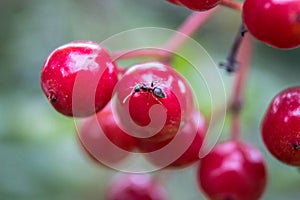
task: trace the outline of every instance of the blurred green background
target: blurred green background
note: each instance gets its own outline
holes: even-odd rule
[[[86,158],[78,146],[75,135],[74,121],[59,114],[52,108],[41,92],[39,79],[41,67],[45,58],[56,47],[74,40],[92,40],[100,42],[117,33],[137,27],[160,27],[174,29],[191,13],[189,10],[169,4],[162,0],[90,0],[86,1],[74,0],[0,0],[0,150],[0,200],[45,200],[49,199],[66,200],[101,200],[107,184],[115,172],[97,166]],[[257,146],[263,152],[267,159],[269,171],[269,183],[265,194],[262,199],[299,199],[300,193],[299,187],[300,177],[298,170],[280,163],[267,153],[260,138],[259,129],[260,123],[263,113],[272,97],[282,89],[295,85],[299,85],[300,65],[300,49],[285,51],[276,50],[255,41],[255,52],[246,92],[246,105],[243,115],[243,138]],[[235,34],[240,22],[240,14],[227,8],[221,8],[220,12],[216,15],[195,34],[194,38],[202,44],[216,62],[222,61],[226,57]],[[175,171],[166,186],[171,200],[194,200],[204,198],[199,192],[195,180],[195,166],[184,170]],[[220,70],[229,96],[233,76]],[[228,134],[229,130],[227,121],[222,134],[223,140]],[[202,111],[207,114],[205,100]],[[190,52],[196,56],[198,52]]]

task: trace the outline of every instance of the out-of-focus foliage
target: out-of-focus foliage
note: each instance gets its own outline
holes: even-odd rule
[[[53,0],[49,1],[41,0],[0,0],[0,7],[0,156],[0,200],[36,200],[59,199],[63,200],[102,199],[107,183],[114,172],[97,166],[92,163],[82,154],[76,140],[73,120],[57,114],[47,101],[41,92],[39,78],[41,66],[45,58],[54,48],[73,40],[92,40],[100,42],[115,34],[129,29],[148,26],[176,29],[190,12],[186,9],[169,4],[163,0],[92,0],[88,1],[70,0]],[[282,89],[294,85],[299,85],[300,63],[300,49],[285,51],[276,50],[256,42],[253,64],[248,82],[246,93],[246,103],[243,115],[243,138],[257,145],[266,155],[269,171],[269,184],[263,199],[298,199],[300,194],[298,186],[300,182],[300,175],[296,169],[283,165],[270,156],[262,144],[259,132],[260,121],[267,106],[272,97]],[[216,62],[224,60],[240,22],[240,14],[223,7],[220,12],[198,31],[194,38],[202,44]],[[192,200],[201,198],[195,180],[195,167],[184,170],[174,171],[173,175],[166,184],[172,200]],[[233,77],[220,70],[229,96]],[[183,72],[188,73],[189,64],[175,59],[174,64]],[[210,114],[205,105],[209,100],[203,99],[201,107],[206,115]],[[223,133],[222,138],[226,138],[229,129],[226,122]],[[196,93],[201,100],[201,92]],[[128,42],[136,42],[134,38]],[[196,56],[198,52],[190,52]]]

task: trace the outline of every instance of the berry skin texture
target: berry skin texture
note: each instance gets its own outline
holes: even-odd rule
[[[201,159],[197,175],[200,188],[205,192],[209,199],[216,200],[223,200],[227,199],[234,200],[256,200],[260,198],[265,188],[267,176],[263,158],[260,152],[255,148],[248,144],[237,141],[231,141],[219,144],[205,157]]]
[[[271,102],[264,116],[261,127],[261,131],[263,140],[267,148],[271,153],[274,156],[279,160],[287,164],[296,166],[300,166],[300,87],[295,87],[293,88],[289,88],[284,90],[275,96]]]
[[[119,118],[120,126],[128,133],[137,137],[140,142],[147,146],[146,142],[164,142],[169,141],[175,136],[179,129],[179,126],[189,118],[194,105],[192,92],[190,87],[183,77],[172,68],[164,64],[157,62],[147,62],[130,67],[123,76],[121,80],[117,83],[115,93],[116,97],[114,102]]]
[[[41,75],[41,86],[44,93],[54,108],[59,112],[67,116],[80,117],[84,117],[92,115],[100,110],[110,101],[114,87],[118,80],[117,71],[115,66],[105,49],[100,46],[97,43],[89,41],[75,41],[62,46],[54,50],[47,58],[43,65]]]
[[[294,48],[300,45],[300,0],[245,0],[243,8],[243,20],[245,25],[250,33],[257,39],[271,46],[276,48],[287,49]]]
[[[145,155],[148,160],[155,165],[162,168],[165,167],[174,169],[187,167],[196,162],[200,160],[199,157],[199,153],[202,146],[203,142],[205,136],[206,128],[205,120],[201,113],[197,110],[194,110],[190,119],[179,132],[177,137],[172,142],[168,147],[158,153],[154,152],[153,154],[147,154]]]
[[[108,188],[105,200],[166,200],[167,198],[166,191],[163,186],[156,181],[152,179],[150,175],[146,174],[117,174],[113,179]]]
[[[216,6],[220,3],[220,0],[166,0],[174,4],[181,5],[186,7],[192,10],[201,11],[205,11],[210,9]]]

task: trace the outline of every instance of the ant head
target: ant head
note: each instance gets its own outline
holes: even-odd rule
[[[142,85],[138,84],[134,87],[134,92],[139,92],[141,90],[141,86]]]

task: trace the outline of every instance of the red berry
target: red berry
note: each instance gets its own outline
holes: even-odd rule
[[[183,77],[170,67],[161,63],[155,62],[151,62],[132,66],[123,76],[116,86],[116,96],[115,100],[116,110],[119,116],[121,125],[126,131],[139,138],[139,140],[150,141],[164,142],[173,138],[176,134],[182,121],[186,121],[189,117],[194,105],[191,89]]]
[[[267,176],[263,157],[257,149],[247,144],[237,141],[230,141],[218,145],[205,157],[201,160],[198,172],[198,179],[199,185],[209,198],[215,200],[233,199],[234,200],[252,200],[259,199],[263,193],[264,189],[265,189]]]
[[[266,112],[262,122],[262,128],[261,126],[263,140],[265,144],[268,149],[276,158],[285,163],[291,165],[300,166],[300,87],[295,87],[293,88],[289,88],[283,91],[276,95],[270,104]]]
[[[95,115],[84,120],[78,132],[78,137],[81,145],[87,154],[94,160],[99,163],[105,164],[107,166],[118,163],[130,154],[126,151],[131,151],[135,148],[136,142],[133,137],[128,135],[119,128],[114,119],[109,104],[104,109]]]
[[[109,186],[105,200],[167,200],[166,190],[156,181],[152,179],[150,175],[146,174],[119,174],[113,179]]]
[[[145,154],[147,159],[152,163],[157,166],[162,167],[176,167],[174,168],[182,167],[186,167],[199,160],[199,154],[204,138],[206,129],[204,117],[202,116],[200,112],[195,110],[192,114],[191,119],[187,122],[174,139],[171,144],[158,152],[154,152],[150,154]]]
[[[59,112],[67,116],[82,117],[89,116],[102,109],[108,102],[111,98],[113,89],[118,80],[116,68],[105,49],[100,46],[97,43],[89,41],[75,41],[55,49],[48,57],[44,63],[41,74],[41,86],[46,96],[54,108]]]
[[[243,20],[247,28],[252,35],[259,40],[271,46],[284,49],[296,47],[300,45],[300,0],[245,0],[243,8]]]

